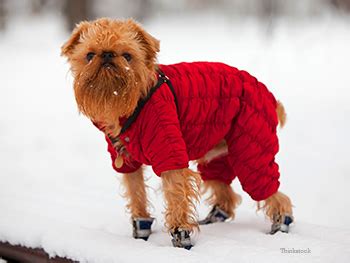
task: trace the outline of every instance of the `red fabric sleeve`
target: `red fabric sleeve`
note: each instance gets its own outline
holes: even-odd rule
[[[228,159],[228,155],[223,155],[225,156],[220,156],[215,158],[211,160],[207,163],[199,163],[197,166],[198,171],[200,172],[201,176],[204,181],[211,180],[215,180],[220,181],[228,185],[230,185],[235,178],[236,176],[233,169],[232,168],[229,164]]]
[[[169,90],[169,94],[164,96],[166,97],[148,102],[153,104],[147,109],[150,111],[148,115],[149,119],[143,125],[142,129],[143,137],[141,141],[142,145],[142,149],[146,157],[151,163],[153,171],[159,176],[160,176],[162,172],[177,169],[189,168],[188,167],[189,158],[187,152],[186,145],[183,139],[177,113],[177,109],[173,96]]]

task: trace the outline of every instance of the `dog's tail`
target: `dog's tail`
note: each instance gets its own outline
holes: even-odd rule
[[[284,106],[283,105],[280,101],[277,101],[277,105],[276,110],[279,123],[279,124],[282,129],[285,125],[287,118],[287,117]]]

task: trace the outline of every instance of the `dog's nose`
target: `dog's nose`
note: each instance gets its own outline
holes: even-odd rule
[[[102,57],[104,63],[110,62],[113,58],[114,57],[114,53],[112,52],[103,52],[101,57]]]

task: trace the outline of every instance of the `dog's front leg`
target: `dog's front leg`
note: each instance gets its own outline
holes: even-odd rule
[[[166,204],[167,206],[165,216],[166,226],[173,238],[172,240],[174,247],[182,247],[188,249],[192,247],[190,239],[190,234],[196,229],[198,229],[198,225],[195,206],[199,199],[199,192],[200,178],[199,174],[192,171],[186,168],[187,169],[174,170],[163,172],[161,175],[163,184],[163,188]]]
[[[147,240],[151,233],[151,226],[153,222],[153,218],[151,218],[148,209],[148,202],[142,167],[136,171],[132,173],[128,173],[123,175],[123,183],[125,187],[125,192],[124,196],[127,200],[127,207],[130,212],[132,217],[133,231],[133,237],[142,239]]]
[[[289,233],[289,226],[294,220],[291,201],[289,197],[281,192],[277,192],[262,202],[258,202],[258,209],[262,209],[265,213],[268,218],[272,221],[272,225],[271,229],[270,234],[274,234],[279,231]]]

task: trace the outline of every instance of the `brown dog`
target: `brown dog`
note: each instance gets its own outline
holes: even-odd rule
[[[118,139],[123,125],[120,122],[121,117],[126,118],[132,116],[138,106],[139,101],[149,97],[153,87],[157,85],[157,71],[156,56],[159,49],[159,42],[132,20],[120,21],[103,18],[92,22],[82,22],[76,27],[71,36],[62,48],[62,54],[68,58],[74,78],[74,91],[79,110],[96,124],[112,142],[114,147],[120,155],[115,156],[115,168],[121,168],[125,161],[123,157],[129,154],[125,149],[122,141]],[[189,234],[198,227],[195,210],[195,205],[199,198],[200,175],[186,168],[161,171],[164,194],[167,206],[165,216],[167,228],[172,235],[174,246],[190,248],[191,244]],[[152,222],[147,206],[148,202],[146,194],[142,168],[135,171],[125,173],[123,178],[130,211],[133,219],[134,237],[147,239],[150,233],[150,226]],[[213,192],[209,199],[213,209],[206,219],[201,222],[204,224],[219,221],[234,217],[234,211],[240,202],[240,198],[229,185],[217,180],[205,180],[205,187]],[[280,192],[275,192],[271,196],[267,196],[263,205],[257,207],[265,209],[267,216],[274,222],[272,232],[280,230],[287,232],[286,228],[292,220],[292,206],[289,198]],[[198,159],[198,164],[205,165],[215,158],[227,155],[229,151],[226,141],[223,137],[222,141]],[[279,103],[276,108],[280,124],[285,124],[285,115],[283,106]],[[163,78],[163,83],[167,82],[167,78]]]

